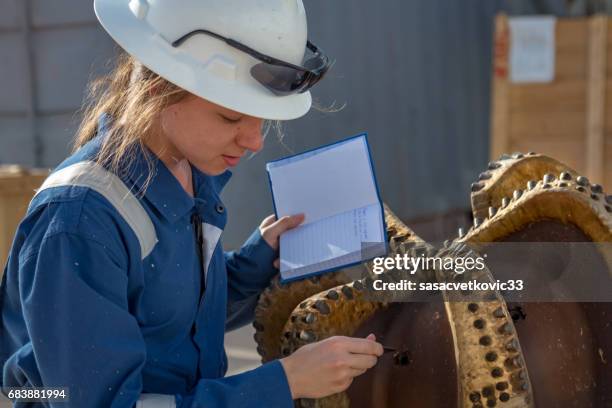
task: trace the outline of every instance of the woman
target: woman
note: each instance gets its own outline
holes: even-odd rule
[[[312,100],[308,91],[326,72],[330,61],[306,39],[306,20],[301,0],[199,0],[177,4],[169,0],[95,0],[96,13],[103,26],[127,52],[88,109],[76,141],[77,150],[52,173],[35,196],[15,238],[1,289],[0,350],[4,387],[68,387],[68,406],[80,407],[133,407],[138,400],[142,406],[217,407],[291,407],[294,398],[318,398],[345,390],[354,378],[375,364],[383,349],[371,335],[366,340],[337,337],[304,347],[292,355],[239,375],[223,378],[228,364],[223,346],[224,331],[248,323],[252,317],[255,300],[274,274],[279,235],[303,222],[303,217],[266,218],[239,252],[224,254],[219,240],[227,215],[218,194],[231,176],[227,169],[236,166],[246,151],[257,152],[263,147],[262,119],[293,119],[308,112]]]

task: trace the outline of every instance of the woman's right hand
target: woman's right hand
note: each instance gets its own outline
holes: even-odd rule
[[[284,368],[288,381],[293,399],[304,398],[321,398],[344,391],[349,387],[355,377],[360,375],[375,365],[378,359],[383,353],[383,348],[381,344],[377,343],[374,335],[370,334],[366,339],[337,336],[328,338],[316,343],[305,345],[289,356],[280,360]]]

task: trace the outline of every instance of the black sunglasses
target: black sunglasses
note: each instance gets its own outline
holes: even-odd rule
[[[184,35],[171,44],[175,48],[180,46],[191,37],[197,34],[205,34],[223,41],[230,46],[248,54],[262,62],[253,66],[250,70],[252,77],[276,95],[283,96],[305,92],[311,88],[324,77],[331,65],[329,59],[322,51],[308,40],[307,47],[314,55],[303,62],[304,66],[295,65],[261,53],[237,41],[203,29],[198,29]]]

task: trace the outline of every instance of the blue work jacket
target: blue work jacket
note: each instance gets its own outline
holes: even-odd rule
[[[229,171],[219,176],[209,176],[192,167],[196,197],[190,197],[160,160],[148,151],[139,150],[124,175],[116,176],[94,162],[105,135],[103,124],[96,137],[56,168],[31,202],[26,216],[18,228],[0,288],[0,364],[3,368],[2,383],[4,387],[68,387],[69,403],[44,403],[45,406],[72,407],[172,407],[293,407],[286,375],[280,362],[274,361],[242,374],[226,377],[227,359],[224,348],[224,331],[251,322],[256,299],[275,273],[272,263],[277,255],[256,230],[238,252],[224,253],[219,239],[228,217],[218,194],[231,176]],[[199,259],[192,218],[195,212],[203,219],[204,243],[203,248],[204,268]],[[139,193],[148,173],[146,154],[154,161],[154,174],[144,195]],[[202,278],[205,282],[204,296],[200,298]]]

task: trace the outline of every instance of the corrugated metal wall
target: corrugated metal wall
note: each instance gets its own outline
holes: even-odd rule
[[[104,62],[113,55],[114,44],[97,24],[91,1],[65,0],[0,0],[0,114],[0,163],[17,163],[29,166],[55,166],[69,150],[68,145],[73,135],[76,123],[75,111],[80,107],[84,91],[89,78],[104,71]]]
[[[501,1],[497,0],[385,0],[376,2],[363,0],[324,2],[306,0],[311,38],[336,59],[336,65],[314,93],[323,107],[347,105],[338,113],[313,112],[305,118],[286,124],[284,143],[295,152],[365,131],[369,133],[382,196],[401,217],[407,219],[468,207],[468,185],[486,164],[488,155],[490,59],[493,15],[503,7],[514,13],[552,12],[565,13],[563,0]],[[74,113],[80,105],[88,79],[106,70],[105,63],[114,53],[114,44],[96,23],[90,0],[0,0],[0,162],[53,167],[67,154],[78,118]],[[225,239],[226,246],[235,247],[272,208],[264,168],[264,162],[290,153],[270,134],[264,151],[239,167],[225,194],[230,213],[230,221]]]

